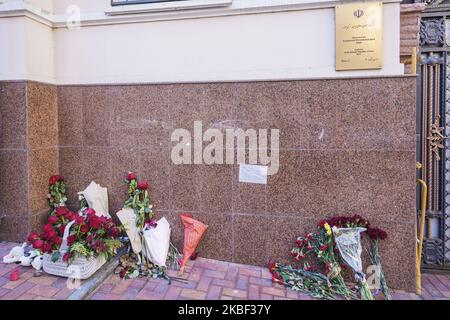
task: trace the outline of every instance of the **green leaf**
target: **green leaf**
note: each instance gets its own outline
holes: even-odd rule
[[[56,262],[60,257],[60,253],[59,251],[55,251],[52,255],[51,257],[51,261],[54,262]]]

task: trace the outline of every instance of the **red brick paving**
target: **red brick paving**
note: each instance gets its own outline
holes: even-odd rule
[[[69,290],[66,285],[67,279],[49,275],[44,273],[39,277],[34,276],[34,269],[31,267],[25,267],[15,264],[5,264],[0,262],[0,300],[13,300],[17,299],[24,300],[65,299],[75,290]],[[16,243],[0,242],[0,261],[9,252],[11,248],[17,245]],[[19,269],[20,275],[19,280],[10,282],[9,277],[10,272],[15,269]]]
[[[231,300],[235,299],[268,300],[288,299],[293,300],[311,300],[312,298],[307,295],[293,291],[281,285],[271,283],[271,273],[265,268],[238,264],[206,259],[200,257],[195,262],[189,260],[183,278],[189,282],[172,281],[171,286],[165,279],[133,279],[123,280],[117,275],[110,275],[88,298],[95,300],[109,300],[113,299],[122,300],[134,299],[147,300],[174,300],[178,299],[195,300]],[[23,267],[13,264],[6,264],[0,263],[0,300],[21,299],[29,300],[56,299],[66,299],[75,290],[66,288],[67,279],[44,274],[35,278],[33,269],[29,267]],[[450,299],[450,275],[423,274],[422,293],[421,297],[414,294],[398,290],[392,294],[395,300],[428,299],[439,300]],[[0,242],[0,259],[16,244],[12,243]],[[13,282],[9,281],[9,273],[17,267],[20,272],[20,279]],[[169,275],[177,277],[177,272],[169,271]]]

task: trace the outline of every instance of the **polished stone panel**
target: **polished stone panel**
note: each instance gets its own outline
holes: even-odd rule
[[[256,265],[263,265],[267,263],[266,249],[267,233],[267,217],[256,215],[241,215],[235,214],[233,217],[233,261],[239,263],[246,263]]]
[[[239,181],[239,165],[233,166],[233,171],[232,202],[232,209],[233,213],[246,213],[261,214],[263,215],[267,213],[267,186],[263,184],[243,183]]]
[[[232,199],[232,166],[226,165],[198,165],[199,179],[200,212],[205,213],[231,213]]]
[[[26,108],[26,82],[0,82],[0,149],[9,148],[26,148],[27,144],[27,132],[26,123],[27,119]]]
[[[48,201],[47,197],[48,191],[48,180],[50,176],[59,173],[59,148],[49,148],[45,149],[30,150],[28,154],[29,160],[29,169],[30,211],[35,212],[48,211]]]
[[[267,201],[269,214],[294,215],[308,217],[318,217],[329,214],[336,211],[337,207],[337,176],[335,152],[326,150],[308,151],[284,151],[282,150],[280,154],[280,166],[277,174],[268,177],[268,187]]]
[[[20,213],[24,213],[28,211],[28,198],[29,200],[27,165],[27,152],[23,151],[18,151],[0,150],[0,176],[2,185],[0,189],[0,208],[1,210],[0,215],[12,216]]]
[[[170,169],[170,149],[162,148],[154,148],[150,149],[140,149],[137,156],[140,162],[138,171],[139,175],[146,179],[149,184],[149,195],[155,209],[160,210],[167,210],[171,209],[171,196],[170,179],[167,178],[171,176]]]
[[[414,76],[398,82],[398,78],[362,79],[355,81],[344,81],[339,83],[334,95],[334,101],[337,107],[337,147],[341,149],[364,150],[381,149],[415,151],[415,134],[416,112],[412,109],[415,104],[415,88],[416,84]]]
[[[32,149],[36,148],[53,147],[58,146],[58,116],[57,93],[56,86],[38,83],[29,81],[27,84],[27,97],[28,147]]]
[[[373,218],[381,218],[385,220],[392,220],[414,223],[415,201],[415,152],[411,151],[343,151],[337,153],[338,188],[337,199],[339,214],[357,214]]]
[[[58,128],[59,132],[58,137],[60,146],[83,146],[83,87],[81,86],[64,86],[62,87],[58,87]]]

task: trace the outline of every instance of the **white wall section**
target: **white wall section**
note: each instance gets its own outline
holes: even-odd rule
[[[72,0],[42,0],[47,11],[50,7],[53,12],[44,16],[42,21],[30,14],[19,17],[21,10],[6,10],[6,4],[0,4],[0,42],[8,45],[8,50],[0,52],[0,80],[29,79],[60,84],[135,83],[227,81],[293,79],[360,76],[395,75],[403,74],[403,65],[399,63],[400,2],[384,2],[383,69],[377,70],[335,72],[335,47],[334,4],[342,2],[318,0],[234,0],[231,6],[174,12],[178,16],[167,16],[174,13],[164,12],[117,15],[111,16],[106,13],[111,10],[110,1]],[[77,29],[63,28],[67,5],[79,5],[81,12],[81,27]],[[15,3],[22,2],[35,12],[40,0],[26,1],[8,0]],[[216,16],[209,14],[216,11]]]

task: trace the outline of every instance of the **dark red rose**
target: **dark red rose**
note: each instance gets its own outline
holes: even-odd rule
[[[132,172],[128,172],[127,179],[129,181],[136,180],[137,178],[136,174]]]
[[[324,226],[327,222],[326,220],[322,220],[318,223],[318,227],[323,228]]]
[[[89,227],[92,228],[96,229],[100,228],[101,225],[100,222],[99,218],[96,216],[91,216],[91,218],[90,216],[88,220],[89,224]]]
[[[322,251],[324,251],[328,249],[328,244],[325,244],[321,246],[320,249]]]
[[[120,278],[123,278],[121,279],[125,278],[126,274],[127,274],[128,268],[126,268],[128,267],[124,268],[121,270],[120,270],[119,274]]]
[[[58,182],[64,181],[64,178],[62,176],[58,175],[54,175],[49,178],[49,184],[50,186]]]
[[[91,208],[88,208],[86,209],[82,212],[86,215],[90,216],[95,215],[95,210]]]
[[[55,211],[56,216],[60,217],[61,216],[65,215],[70,211],[66,208],[68,207],[58,207]]]
[[[51,239],[57,236],[56,232],[54,231],[56,230],[49,230],[51,231],[47,232],[47,238],[50,239]]]
[[[48,223],[51,224],[56,224],[58,222],[58,218],[55,216],[50,216],[48,219]]]
[[[29,240],[27,241],[31,243],[39,237],[39,235],[37,233],[33,232],[28,236],[27,240]]]
[[[44,241],[42,240],[35,240],[33,243],[33,247],[34,249],[38,249],[42,248],[43,244],[44,246]]]
[[[68,212],[65,216],[68,220],[73,221],[77,216],[75,213],[70,211],[71,212]]]
[[[67,242],[70,247],[77,239],[76,233],[75,235],[68,236],[67,238]]]
[[[42,247],[42,251],[48,253],[50,253],[52,250],[52,246],[51,244],[47,242],[48,243],[44,243]]]
[[[59,227],[59,231],[62,236],[64,234],[65,226],[65,225],[63,225]]]
[[[148,188],[148,183],[144,180],[142,180],[138,183],[137,188],[140,190],[147,190]]]
[[[48,233],[48,232],[53,230],[53,226],[50,224],[45,224],[43,227],[43,231],[47,233]]]
[[[79,225],[83,223],[83,217],[81,216],[76,216],[75,221],[75,223]]]
[[[60,237],[55,237],[54,240],[54,244],[57,245],[61,245],[62,241],[62,238]]]
[[[117,227],[113,227],[108,230],[108,235],[113,238],[118,238],[120,234],[120,232],[118,228]]]
[[[86,233],[89,231],[89,227],[87,225],[83,225],[81,228],[81,232]]]

